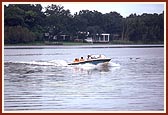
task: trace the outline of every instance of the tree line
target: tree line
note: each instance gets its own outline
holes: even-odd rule
[[[132,14],[124,19],[118,12],[112,12],[103,14],[97,11],[82,10],[72,15],[69,9],[65,10],[63,6],[57,5],[52,4],[47,6],[43,12],[43,7],[39,4],[8,4],[10,5],[5,5],[4,10],[4,39],[5,44],[27,43],[37,41],[59,41],[64,40],[59,38],[60,35],[67,35],[69,39],[63,39],[66,41],[74,41],[75,39],[84,40],[88,35],[93,36],[97,34],[106,33],[110,33],[110,41],[118,40],[123,41],[130,41],[134,43],[163,43],[164,39],[164,12],[160,14],[149,14],[145,13],[141,15]]]

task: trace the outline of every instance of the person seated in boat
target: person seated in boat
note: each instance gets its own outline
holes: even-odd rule
[[[76,57],[74,61],[75,63],[80,61],[79,60],[78,58],[77,58]]]
[[[87,58],[87,60],[91,60],[91,55],[88,55]]]
[[[81,56],[80,61],[84,61],[84,58],[82,57]]]
[[[87,60],[96,59],[95,55],[88,55],[88,56]]]

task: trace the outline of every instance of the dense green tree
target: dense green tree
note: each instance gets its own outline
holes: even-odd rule
[[[103,25],[105,32],[112,34],[117,34],[115,33],[121,34],[122,26],[122,17],[119,13],[115,12],[112,12],[104,14],[104,25],[103,23],[104,27]]]
[[[45,22],[46,20],[46,25],[45,25],[47,29],[48,32],[49,30],[50,34],[54,35],[63,34],[68,34],[66,33],[70,34],[71,32],[71,27],[69,26],[73,25],[71,23],[72,19],[72,15],[71,15],[69,10],[64,10],[64,7],[59,5],[50,5],[52,6],[47,6],[46,9],[45,13],[46,17]]]
[[[42,11],[43,7],[39,4],[10,4],[4,7],[4,13],[5,39],[5,43],[25,43],[34,41],[53,40],[54,36],[64,35],[68,35],[72,38],[85,39],[88,34],[93,37],[98,34],[105,33],[109,33],[111,36],[110,41],[114,40],[114,36],[118,35],[118,40],[129,41],[136,43],[163,43],[164,39],[164,12],[160,14],[147,14],[145,13],[141,15],[132,14],[124,19],[118,12],[112,12],[104,14],[100,12],[96,11],[82,10],[78,12],[71,16],[70,10],[65,10],[63,6],[59,5],[52,4],[47,6],[44,11]],[[50,35],[47,37],[43,35]],[[54,39],[57,40],[59,39]]]
[[[44,14],[41,10],[42,10],[42,6],[38,4],[35,5],[31,4],[13,4],[11,5],[5,6],[4,15],[4,19],[5,19],[4,23],[6,27],[20,26],[24,28],[27,28],[30,33],[33,33],[35,36],[36,40],[41,40],[43,36],[44,30],[42,26],[44,22],[45,15]],[[29,32],[25,33],[26,34]],[[13,39],[15,39],[14,37]]]
[[[123,20],[123,24],[122,39],[136,42],[149,43],[155,42],[159,42],[163,41],[164,29],[164,23],[163,14],[157,15],[159,14],[143,14],[138,16],[135,14],[131,14],[130,16]]]
[[[9,7],[5,6],[4,11],[4,22],[5,26],[19,26],[17,25],[23,26],[24,24],[24,10],[20,9],[21,8],[16,7],[13,5],[12,5],[7,6]]]

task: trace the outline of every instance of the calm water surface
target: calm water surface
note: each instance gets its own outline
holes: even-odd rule
[[[10,111],[36,110],[45,111],[163,111],[164,109],[164,48],[123,48],[101,47],[90,47],[64,46],[66,47],[30,48],[19,47],[12,49],[14,48],[5,47],[4,54],[4,111]],[[67,63],[71,62],[74,58],[82,56],[87,56],[87,54],[103,54],[112,59],[109,64],[105,66],[100,64],[96,66],[89,64],[73,66],[68,66]]]

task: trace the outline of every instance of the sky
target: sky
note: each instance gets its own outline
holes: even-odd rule
[[[144,2],[139,3],[135,2],[137,3],[129,2],[131,3],[125,2],[126,3],[106,2],[55,2],[51,3],[52,2],[48,3],[43,3],[42,6],[45,7],[48,5],[54,4],[64,6],[65,11],[66,10],[69,9],[72,15],[73,14],[76,12],[79,12],[81,10],[91,10],[91,11],[95,10],[100,12],[104,14],[104,13],[108,13],[112,11],[112,12],[115,11],[121,15],[121,16],[126,17],[130,15],[135,13],[139,15],[143,14],[144,13],[151,13],[149,14],[157,13],[159,14],[163,12],[164,10],[164,2],[160,2],[154,3],[156,2],[142,3]]]

